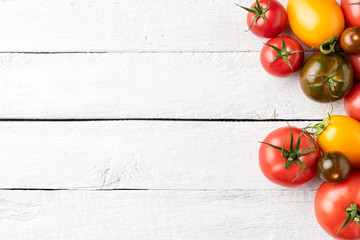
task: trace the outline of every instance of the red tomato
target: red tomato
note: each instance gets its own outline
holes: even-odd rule
[[[358,85],[355,85],[351,92],[345,97],[344,103],[347,114],[351,117],[359,121],[360,121],[360,84],[356,84]]]
[[[302,131],[301,129],[294,127],[282,127],[272,132],[265,138],[260,147],[259,152],[259,162],[260,168],[264,175],[271,181],[282,186],[289,187],[297,187],[311,180],[315,175],[317,171],[317,162],[321,155],[319,148],[312,137],[309,134],[305,133],[301,135]],[[285,156],[282,154],[281,147],[293,153],[288,154],[285,150]],[[291,130],[293,134],[293,145],[290,149],[291,135]],[[306,167],[305,169],[297,162],[301,161]],[[296,144],[300,141],[299,147],[296,152]],[[309,151],[311,152],[302,152],[305,150]],[[274,146],[267,145],[269,144]]]
[[[284,36],[279,36],[269,40],[263,47],[261,51],[260,58],[261,63],[263,67],[269,74],[280,77],[285,77],[289,76],[293,74],[299,70],[304,60],[304,52],[302,47],[298,41],[290,37]]]
[[[354,71],[354,75],[355,79],[360,80],[360,54],[356,55],[349,55],[349,58],[348,59],[352,66]]]
[[[276,36],[280,34],[285,28],[287,24],[287,15],[285,10],[283,6],[278,1],[274,0],[258,0],[249,8],[245,8],[247,7],[239,6],[241,7],[249,12],[247,16],[247,23],[250,31],[254,33],[256,36],[264,38],[271,38]]]
[[[341,3],[341,7],[343,11],[347,27],[360,26],[360,4],[356,4],[360,2],[359,0],[342,0]]]
[[[351,204],[357,204],[357,208],[360,209],[360,172],[352,172],[347,179],[340,183],[336,184],[325,182],[321,185],[317,192],[314,203],[316,218],[320,225],[326,232],[332,236],[335,236],[337,232],[341,229],[345,222],[350,211],[347,211]],[[360,227],[356,220],[349,224],[339,232],[336,239],[360,239]]]

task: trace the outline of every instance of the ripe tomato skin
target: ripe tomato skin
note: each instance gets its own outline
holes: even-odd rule
[[[320,52],[317,52],[310,56],[306,61],[300,73],[300,84],[303,91],[306,96],[315,101],[322,102],[333,102],[345,97],[351,90],[353,83],[353,72],[352,67],[348,60],[341,55],[337,53],[325,55]],[[330,86],[326,85],[320,86],[314,86],[314,84],[319,84],[325,81],[324,77],[314,76],[315,75],[324,75],[328,76],[332,71],[335,67],[337,61],[338,67],[336,72],[334,78],[342,80],[346,82],[335,82],[333,91]]]
[[[269,74],[279,77],[287,77],[292,75],[300,69],[304,60],[304,53],[303,48],[298,41],[293,38],[286,36],[282,36],[285,42],[287,52],[288,51],[302,51],[298,52],[288,55],[287,57],[293,69],[290,68],[290,67],[283,59],[279,58],[277,59],[269,65],[273,58],[279,54],[276,51],[270,47],[266,45],[264,45],[261,51],[260,56],[260,60],[263,67]],[[266,44],[272,45],[282,50],[283,45],[281,37],[277,35],[277,37],[270,39]]]
[[[359,81],[360,79],[360,54],[356,54],[358,55],[349,55],[348,59],[351,64],[353,68],[354,74],[354,78]]]
[[[295,34],[303,43],[312,48],[319,49],[319,45],[335,36],[338,40],[345,26],[345,20],[341,8],[335,0],[288,0],[287,11],[289,23],[291,28]]]
[[[346,25],[347,27],[360,26],[360,5],[354,4],[356,5],[347,5],[350,3],[356,3],[360,1],[358,0],[342,0],[341,3],[341,7],[343,11],[345,19]]]
[[[352,27],[344,30],[341,36],[340,41],[341,49],[342,47],[343,51],[349,54],[355,54],[355,55],[360,53],[360,28],[358,27]]]
[[[345,155],[343,153],[339,152],[327,152],[329,153],[324,153],[320,158],[318,162],[318,174],[322,180],[329,182],[335,183],[339,183],[347,178],[351,171],[351,167],[349,161]]]
[[[360,207],[360,172],[352,172],[347,179],[340,183],[336,184],[325,182],[320,186],[315,197],[314,205],[316,218],[321,227],[330,235],[334,237],[335,235],[345,222],[346,218],[346,208],[350,206],[350,204],[355,203]],[[355,221],[353,223],[349,224],[337,235],[337,239],[360,239],[360,228]]]
[[[279,185],[287,187],[297,187],[310,181],[315,175],[317,171],[317,162],[320,157],[320,151],[318,147],[313,151],[300,157],[300,159],[308,168],[296,178],[303,168],[299,165],[293,162],[288,169],[285,169],[285,159],[281,156],[281,151],[262,143],[259,150],[259,162],[260,168],[264,175],[271,181]],[[282,148],[285,139],[285,149],[289,149],[290,145],[290,127],[282,127],[270,133],[263,141]],[[304,134],[300,140],[301,142],[299,150],[300,151],[314,147],[314,145]],[[291,127],[293,133],[294,141],[293,145],[295,146],[298,138],[302,131],[301,129],[295,127]],[[313,138],[310,135],[306,134],[309,138]]]
[[[287,15],[284,7],[278,1],[274,0],[259,0],[261,8],[265,8],[269,2],[269,7],[267,11],[266,10],[265,15],[266,23],[261,17],[256,20],[254,24],[251,28],[250,31],[257,36],[263,38],[271,38],[276,36],[280,34],[285,28],[287,24]],[[249,12],[247,16],[247,24],[250,29],[251,25],[256,14]],[[251,8],[256,5],[256,1],[251,7]]]
[[[317,142],[322,152],[329,152],[336,151],[344,153],[346,155],[350,162],[352,169],[360,170],[360,123],[354,119],[350,117],[339,115],[331,116],[331,120],[329,124],[326,128],[321,134],[317,136]]]
[[[360,121],[360,84],[357,84],[352,90],[345,98],[344,100],[344,104],[347,114],[358,121]]]

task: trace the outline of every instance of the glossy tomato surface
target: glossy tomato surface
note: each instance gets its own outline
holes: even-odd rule
[[[336,53],[327,55],[322,54],[321,52],[317,52],[309,57],[302,68],[300,75],[300,81],[301,87],[306,96],[315,101],[322,102],[333,102],[345,97],[350,92],[353,85],[353,71],[351,65],[347,59],[341,55]],[[330,76],[334,69],[336,70],[332,79],[326,77]]]
[[[352,172],[345,181],[336,184],[325,182],[321,185],[317,192],[314,203],[315,213],[318,222],[323,229],[330,235],[334,237],[344,223],[347,217],[346,210],[351,204],[355,203],[360,206],[360,172]],[[354,221],[353,223],[349,224],[337,235],[337,239],[360,239],[360,226]]]
[[[359,0],[342,0],[341,3],[341,7],[343,11],[347,27],[360,26],[360,4],[356,4],[354,3],[359,3]]]
[[[352,27],[344,30],[341,36],[340,41],[341,49],[342,47],[343,51],[349,54],[359,54],[360,52],[360,28],[358,27]]]
[[[278,1],[274,0],[259,0],[260,5],[264,10],[267,6],[269,2],[269,7],[265,14],[265,22],[261,17],[257,19],[251,28],[250,31],[259,37],[266,38],[271,38],[276,36],[280,34],[285,28],[287,24],[287,15],[285,10],[283,6]],[[249,29],[256,15],[253,13],[249,12],[247,16],[247,24]],[[256,5],[256,1],[251,7],[251,9]]]
[[[280,77],[286,77],[291,75],[298,71],[302,65],[304,58],[304,52],[302,47],[298,41],[293,38],[285,36],[279,36],[269,40],[263,47],[260,54],[260,60],[263,67],[269,74]],[[267,45],[272,45],[279,49],[283,48],[282,38],[283,38],[286,46],[286,51],[290,52],[293,51],[299,51],[286,56],[292,68],[291,68],[283,58],[279,58],[272,62],[271,61],[278,55],[277,51]]]
[[[345,180],[349,175],[351,171],[351,168],[349,160],[347,158],[343,153],[339,152],[327,152],[321,156],[318,162],[318,174],[322,180],[329,182],[336,183],[338,183]]]
[[[290,26],[295,34],[303,43],[312,48],[319,49],[319,45],[335,36],[338,40],[345,26],[345,20],[341,9],[338,3],[334,0],[288,0],[287,8],[287,12]]]
[[[355,85],[351,92],[345,97],[344,104],[347,114],[358,121],[360,121],[360,84],[356,84],[358,85]]]
[[[285,160],[280,151],[266,144],[261,144],[259,151],[259,164],[262,172],[269,180],[279,185],[287,187],[297,187],[306,183],[314,177],[317,171],[317,162],[320,156],[320,151],[318,146],[315,150],[300,157],[300,160],[307,166],[306,170],[297,177],[297,175],[304,169],[299,165],[293,162],[288,169],[285,169]],[[291,136],[289,127],[282,127],[272,132],[262,141],[282,148],[285,140],[285,149],[289,149]],[[314,147],[314,143],[304,135],[302,135],[300,139],[300,146],[299,151],[301,151]],[[293,147],[295,147],[298,138],[302,131],[301,129],[295,127],[291,127],[294,139]],[[307,136],[312,139],[310,135]]]
[[[331,120],[329,124],[321,134],[317,136],[317,142],[322,152],[329,152],[336,151],[341,152],[346,155],[350,162],[352,169],[356,169],[360,170],[360,122],[350,117],[339,115],[331,116]]]
[[[349,55],[348,59],[351,64],[353,68],[354,74],[354,79],[357,79],[355,80],[360,81],[360,54],[356,54],[358,55]]]

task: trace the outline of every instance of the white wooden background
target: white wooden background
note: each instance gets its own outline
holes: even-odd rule
[[[313,210],[313,198],[321,181],[317,178],[309,184],[298,189],[285,189],[268,182],[262,175],[258,167],[258,140],[262,140],[271,130],[285,125],[285,120],[301,127],[324,117],[329,110],[330,106],[312,102],[302,95],[297,75],[286,80],[268,76],[261,68],[259,61],[259,51],[266,40],[257,38],[246,30],[245,12],[236,6],[232,0],[1,0],[0,5],[0,239],[60,240],[97,239],[165,240],[284,239],[330,239],[317,224]],[[335,114],[344,114],[343,106],[341,101],[335,105]],[[253,0],[240,0],[241,5],[250,5]]]

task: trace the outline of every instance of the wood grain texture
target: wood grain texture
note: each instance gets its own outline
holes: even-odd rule
[[[83,51],[87,52],[130,51],[140,52],[145,51],[158,52],[191,51],[258,51],[265,40],[256,37],[249,32],[247,34],[246,16],[247,12],[236,6],[234,0],[199,0],[179,1],[157,0],[36,0],[29,1],[24,0],[0,1],[0,30],[2,34],[0,41],[0,51],[41,52],[63,52],[72,51],[76,52]],[[242,0],[238,3],[249,7],[254,0]],[[287,0],[280,0],[284,5]],[[290,34],[289,28],[285,33]]]
[[[268,181],[262,174],[258,166],[258,155],[259,141],[263,140],[268,133],[276,128],[286,126],[285,122],[265,122],[261,123],[247,122],[169,122],[147,121],[113,121],[108,122],[0,122],[0,129],[1,134],[0,143],[1,161],[0,176],[0,188],[80,188],[103,189],[125,188],[156,189],[208,189],[213,190],[246,189],[283,189]],[[321,181],[316,179],[302,188],[315,189]],[[306,127],[310,122],[293,122],[293,126]]]
[[[83,239],[92,240],[106,239],[111,240],[125,239],[130,240],[214,240],[231,239],[271,240],[286,239],[290,240],[305,239],[330,239],[317,224],[313,211],[313,199],[316,191],[294,190],[284,191],[228,191],[218,192],[196,191],[96,191],[59,191],[53,192],[31,191],[0,191],[0,238],[10,240],[26,239],[31,240],[60,240],[64,239],[73,240]]]
[[[0,239],[21,240],[81,240],[149,240],[213,240],[236,239],[263,240],[331,239],[318,227],[313,211],[313,199],[317,188],[321,182],[318,178],[298,189],[285,189],[268,182],[258,168],[258,140],[262,140],[271,130],[285,126],[285,122],[121,121],[41,122],[0,121]],[[232,0],[184,0],[179,1],[157,0],[4,0],[0,2],[0,79],[0,119],[118,119],[122,118],[257,119],[322,119],[331,108],[327,105],[313,103],[302,95],[297,76],[286,79],[272,78],[262,70],[258,61],[259,51],[265,41],[243,31],[247,28],[245,20],[246,12],[235,6]],[[344,114],[342,103],[335,103],[335,114]],[[249,6],[254,0],[241,0],[240,4]],[[310,122],[292,122],[299,127],[306,126]],[[33,191],[20,189],[47,189],[51,191]],[[46,54],[49,52],[58,52],[66,54]],[[145,189],[131,191],[118,189]],[[284,34],[291,34],[288,28]],[[22,54],[32,52],[42,54]]]
[[[282,79],[269,76],[260,66],[258,53],[134,53],[82,54],[0,54],[0,118],[40,118],[44,119],[63,118],[196,118],[281,119],[322,119],[330,109],[330,105],[317,103],[308,99],[301,91],[298,76]],[[346,114],[341,101],[335,104],[335,114]]]

